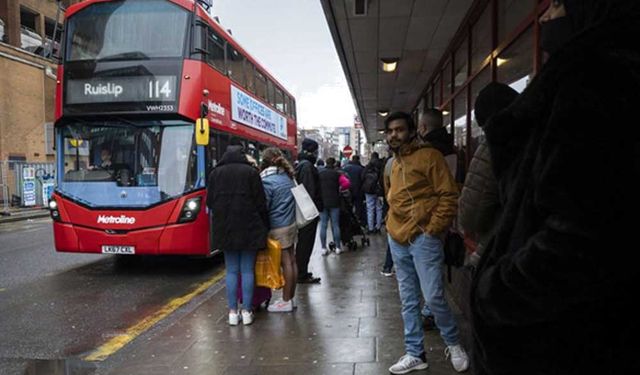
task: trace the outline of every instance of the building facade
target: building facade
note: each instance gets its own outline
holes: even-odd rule
[[[2,211],[6,211],[9,204],[16,205],[25,205],[21,168],[27,165],[24,175],[30,175],[32,171],[38,170],[39,175],[51,175],[54,161],[53,144],[53,127],[57,62],[55,56],[59,48],[65,7],[80,1],[28,0],[0,0],[0,203]],[[43,204],[42,199],[37,199],[36,204]]]

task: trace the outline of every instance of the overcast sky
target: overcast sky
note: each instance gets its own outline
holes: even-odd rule
[[[212,14],[218,16],[223,27],[232,31],[234,37],[246,51],[250,54],[286,88],[296,99],[299,126],[305,128],[317,126],[352,126],[355,109],[337,53],[319,0],[213,0]]]

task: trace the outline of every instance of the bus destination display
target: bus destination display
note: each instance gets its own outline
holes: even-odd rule
[[[133,77],[115,77],[72,80],[67,80],[66,97],[66,104],[72,104],[106,103],[123,102],[176,102],[176,76],[135,76]]]

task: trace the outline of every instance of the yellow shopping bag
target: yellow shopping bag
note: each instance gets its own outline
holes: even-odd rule
[[[255,282],[257,286],[265,287],[273,289],[281,289],[284,285],[284,279],[281,268],[281,252],[282,250],[279,241],[268,237],[267,244],[267,249],[259,251],[258,250],[255,268]]]

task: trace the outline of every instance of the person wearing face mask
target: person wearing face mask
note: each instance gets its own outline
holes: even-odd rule
[[[502,215],[480,261],[471,285],[472,365],[477,374],[640,374],[640,363],[635,344],[640,332],[636,303],[640,278],[637,268],[637,247],[629,243],[636,229],[639,198],[632,181],[640,176],[640,139],[637,127],[637,112],[640,107],[640,0],[567,0],[553,2],[540,19],[542,48],[550,55],[547,62],[522,94],[505,110],[493,116],[484,128],[502,205]]]

